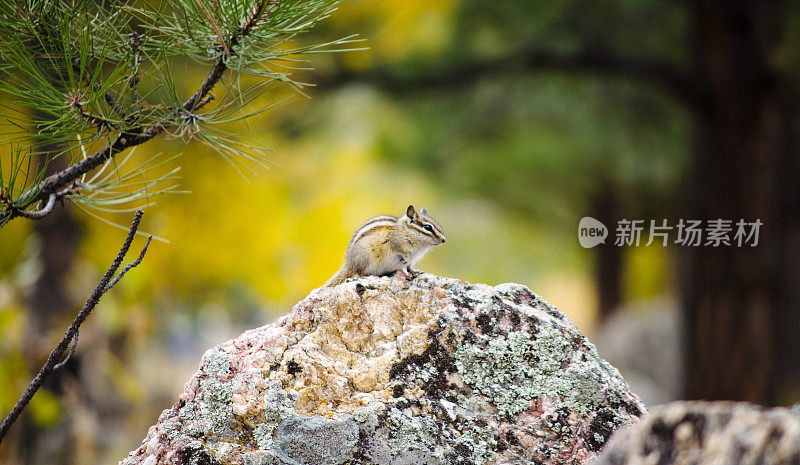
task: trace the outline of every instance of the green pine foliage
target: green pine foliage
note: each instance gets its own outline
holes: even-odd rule
[[[295,37],[308,31],[333,12],[339,0],[201,0],[145,1],[19,0],[0,3],[0,100],[3,110],[3,132],[0,142],[12,148],[10,159],[0,163],[0,226],[19,216],[35,219],[47,214],[55,200],[67,200],[97,209],[118,212],[138,208],[154,195],[177,191],[176,169],[163,171],[172,156],[158,155],[142,163],[130,161],[132,148],[159,135],[205,142],[239,167],[264,161],[262,147],[224,129],[226,123],[245,119],[269,109],[273,104],[256,101],[269,87],[279,82],[300,91],[307,84],[293,80],[291,72],[304,66],[303,54],[332,51],[353,41],[351,37],[324,43],[297,45]],[[189,83],[179,67],[188,59],[208,65],[208,73],[201,83]],[[64,156],[67,168],[45,178],[46,164]]]

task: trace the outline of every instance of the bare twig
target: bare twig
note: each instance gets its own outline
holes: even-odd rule
[[[104,293],[111,289],[129,270],[139,265],[143,259],[151,241],[152,237],[151,235],[147,240],[138,257],[135,261],[127,265],[115,278],[110,284],[108,284],[104,291]]]
[[[138,228],[143,212],[139,209],[135,214],[127,236],[118,254],[101,279],[84,306],[73,321],[59,343],[51,353],[44,365],[29,385],[25,392],[0,425],[0,444],[10,428],[45,381],[47,377],[55,371],[56,367],[65,364],[74,350],[74,345],[65,359],[60,365],[58,361],[71,342],[76,345],[79,328],[97,304],[99,300],[121,277],[127,271],[141,262],[151,239],[149,239],[136,261],[126,267],[120,275],[112,282],[112,278],[120,266],[129,249]]]
[[[62,368],[71,358],[74,353],[78,340],[79,336],[79,332],[77,329],[73,338],[69,353],[67,355],[64,360],[54,366],[53,371],[56,371]]]

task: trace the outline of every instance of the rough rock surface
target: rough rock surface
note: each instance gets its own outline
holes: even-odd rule
[[[316,465],[359,464],[582,464],[595,454],[618,426],[635,422],[645,409],[613,366],[607,363],[566,317],[527,288],[516,283],[491,286],[426,275],[409,282],[399,277],[369,277],[315,290],[276,323],[249,331],[208,351],[175,406],[163,412],[141,445],[120,463],[153,465],[158,463]]]
[[[615,433],[601,456],[593,465],[693,464],[698,465],[724,464],[728,465],[747,464],[759,465],[800,464],[800,415],[795,411],[784,408],[767,409],[746,403],[693,401],[695,402],[675,402],[655,408],[636,425],[623,428]]]

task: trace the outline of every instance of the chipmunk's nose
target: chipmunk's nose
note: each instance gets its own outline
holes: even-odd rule
[[[442,243],[446,242],[446,238],[442,237],[441,242],[442,240]]]

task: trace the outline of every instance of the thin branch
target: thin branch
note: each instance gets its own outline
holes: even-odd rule
[[[138,110],[140,97],[138,91],[138,84],[140,80],[139,71],[139,65],[141,61],[140,50],[141,40],[139,34],[135,32],[129,34],[132,57],[131,65],[132,71],[131,75],[129,78],[129,86],[131,90],[132,99]]]
[[[103,128],[113,129],[117,129],[117,125],[109,120],[100,116],[88,113],[84,108],[81,100],[84,96],[79,92],[78,92],[68,96],[68,102],[71,108],[75,110],[80,118],[96,127],[98,132],[103,130]]]
[[[109,290],[131,269],[139,265],[143,259],[149,246],[153,236],[149,236],[147,240],[138,257],[135,261],[127,265],[115,278],[110,284],[108,284],[104,291],[105,293]]]
[[[116,99],[110,92],[106,91],[104,94],[104,98],[108,105],[111,106],[118,115],[124,118],[129,117],[122,107],[117,101]],[[98,88],[100,87],[98,83],[95,87]]]
[[[195,110],[198,110],[202,108],[211,101],[215,99],[215,95],[213,94],[208,94],[202,101],[195,106]]]
[[[49,356],[46,362],[42,368],[31,382],[25,392],[0,425],[0,444],[11,426],[17,419],[35,394],[45,381],[48,376],[54,372],[60,358],[71,342],[76,339],[79,328],[97,304],[104,293],[110,289],[109,283],[121,264],[130,247],[139,225],[143,212],[140,210],[135,213],[133,221],[126,238],[118,254],[101,279],[84,306],[73,321],[59,343]],[[143,257],[147,247],[146,245],[135,263],[138,264]],[[118,281],[118,279],[113,281],[112,285]],[[125,271],[131,268],[130,264]]]
[[[221,55],[212,69],[207,76],[200,88],[183,104],[182,108],[188,112],[192,112],[195,108],[195,104],[201,101],[213,88],[220,79],[227,68],[227,63],[225,55]]]
[[[38,220],[43,218],[52,211],[55,204],[56,198],[56,194],[51,194],[48,198],[46,205],[42,209],[37,211],[23,210],[18,210],[18,215],[26,218],[34,220]]]
[[[67,364],[73,355],[76,348],[79,336],[79,332],[77,329],[73,338],[69,353],[67,355],[64,360],[57,364],[53,367],[53,371],[57,371]]]
[[[257,24],[264,10],[264,7],[268,5],[273,5],[277,3],[273,0],[262,0],[255,8],[248,21],[241,30],[240,36],[245,37],[249,35],[252,30]]]

